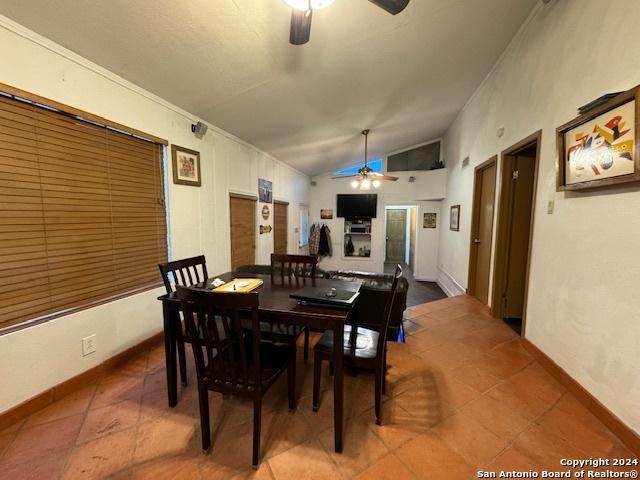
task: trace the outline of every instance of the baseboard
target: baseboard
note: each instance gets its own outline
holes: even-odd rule
[[[414,280],[418,281],[427,282],[436,282],[437,284],[437,278],[429,277],[418,277],[414,276]]]
[[[445,271],[441,268],[437,268],[439,273],[436,282],[445,293],[448,297],[452,297],[466,294],[466,289],[459,284],[449,273]]]
[[[0,414],[0,431],[24,419],[34,413],[44,408],[55,401],[95,381],[102,375],[124,361],[157,344],[163,341],[164,335],[162,331],[145,340],[109,358],[100,364],[61,383]]]
[[[523,347],[537,360],[540,365],[570,392],[622,441],[631,452],[640,457],[640,436],[623,422],[619,418],[600,402],[548,356],[536,346],[524,337],[522,343]]]

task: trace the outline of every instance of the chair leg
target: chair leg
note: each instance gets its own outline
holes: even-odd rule
[[[184,341],[181,337],[178,341],[177,346],[179,366],[181,381],[182,386],[187,386],[187,379],[186,358]]]
[[[296,349],[294,344],[292,357],[291,358],[287,369],[288,383],[288,396],[289,410],[294,411],[296,407],[296,355],[295,353]]]
[[[382,385],[382,372],[376,370],[375,377],[374,395],[375,397],[375,408],[376,424],[381,426],[381,407]]]
[[[199,406],[201,427],[202,447],[203,453],[207,453],[211,447],[210,415],[209,410],[208,390],[203,386],[198,385]]]
[[[387,362],[386,353],[387,355],[386,348],[383,354],[382,371],[382,394],[386,394],[386,380],[387,366]]]
[[[322,363],[322,359],[319,353],[314,353],[314,364],[313,387],[313,411],[316,412],[319,410],[319,396],[321,377]]]
[[[304,332],[304,363],[307,363],[309,354],[309,349],[310,331],[308,327],[305,327]]]
[[[253,428],[253,448],[252,467],[257,470],[259,463],[260,444],[261,424],[261,416],[262,398],[259,397],[254,399],[254,405]]]

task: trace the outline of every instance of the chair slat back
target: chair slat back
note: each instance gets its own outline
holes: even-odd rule
[[[381,362],[384,358],[384,350],[386,347],[386,340],[393,306],[396,296],[399,281],[403,273],[401,266],[397,264],[394,274],[394,276],[387,300],[386,300],[383,318],[379,334],[377,349],[378,357]]]
[[[271,276],[278,274],[282,277],[311,278],[315,278],[318,260],[317,256],[309,255],[299,255],[277,254],[271,254]]]
[[[159,267],[167,293],[175,292],[174,287],[178,285],[186,287],[192,286],[205,281],[208,277],[205,257],[202,255],[194,257],[168,262],[163,264],[159,264]]]
[[[177,285],[176,294],[181,301],[187,330],[192,340],[197,375],[199,380],[205,379],[209,384],[217,384],[224,392],[246,392],[250,390],[259,391],[261,387],[260,336],[258,313],[258,293],[222,293],[184,287]],[[243,321],[250,324],[252,328],[243,328]]]

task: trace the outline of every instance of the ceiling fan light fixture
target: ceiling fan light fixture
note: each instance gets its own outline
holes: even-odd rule
[[[357,180],[353,180],[351,183],[351,187],[355,189],[359,188],[360,184],[361,183]]]
[[[370,190],[371,188],[371,182],[368,178],[364,178],[360,183],[360,190]]]
[[[372,186],[375,188],[379,188],[381,184],[382,183],[378,180],[376,179],[372,181]]]
[[[285,0],[286,3],[291,7],[297,10],[305,11],[312,10],[318,10],[330,6],[335,0]]]

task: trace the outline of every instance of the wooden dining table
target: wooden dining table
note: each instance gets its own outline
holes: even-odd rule
[[[362,282],[332,279],[310,278],[262,274],[228,272],[209,279],[202,283],[196,284],[193,288],[212,289],[213,278],[218,278],[226,282],[236,278],[257,278],[262,280],[263,284],[255,290],[259,292],[259,311],[260,321],[275,325],[280,324],[293,325],[333,331],[334,347],[332,358],[334,369],[334,447],[336,452],[342,452],[343,446],[343,358],[344,326],[351,318],[352,310],[326,306],[304,305],[291,298],[290,294],[306,286],[314,286],[322,290],[334,288],[349,291],[358,292]],[[170,407],[176,406],[178,400],[177,381],[177,363],[176,359],[178,342],[182,342],[181,304],[174,292],[158,297],[163,307],[164,331],[168,401]]]

